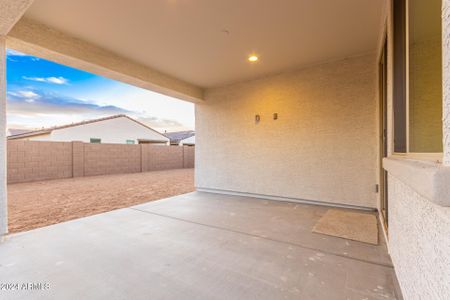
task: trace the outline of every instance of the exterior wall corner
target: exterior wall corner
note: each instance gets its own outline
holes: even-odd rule
[[[444,161],[444,165],[450,166],[450,0],[443,0],[442,15],[442,39],[443,67],[443,141]]]
[[[5,36],[0,36],[0,237],[8,232],[7,211],[7,193],[6,189],[7,181],[7,166],[6,157],[7,153],[6,148],[6,40]]]

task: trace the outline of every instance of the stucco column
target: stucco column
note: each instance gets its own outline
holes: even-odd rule
[[[450,166],[450,0],[443,0],[442,17],[442,31],[443,73],[443,141],[444,161],[444,165]]]
[[[6,187],[7,189],[6,164],[6,41],[5,37],[0,35],[0,237],[7,233],[7,194]]]

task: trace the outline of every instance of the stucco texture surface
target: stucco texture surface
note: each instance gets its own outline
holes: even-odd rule
[[[13,25],[17,22],[28,7],[32,4],[33,0],[16,0],[12,1],[0,1],[0,35],[6,35],[11,29]]]
[[[196,105],[196,163],[196,184],[197,188],[222,190],[352,205],[376,208],[377,158],[377,62],[374,54],[314,66],[304,69],[248,82],[207,90],[205,94],[205,103]],[[255,114],[261,115],[260,123],[255,122]],[[273,113],[278,113],[278,120],[273,120]]]
[[[442,26],[443,36],[442,40],[443,46],[443,94],[444,98],[443,109],[443,126],[444,134],[443,132],[444,154],[444,164],[450,167],[450,0],[443,0],[443,10],[442,15],[443,21]]]
[[[411,188],[393,176],[389,176],[389,250],[403,294],[405,299],[427,299],[431,300],[438,299],[450,299],[450,212],[450,207],[444,207],[434,204],[417,193]]]
[[[0,35],[0,236],[7,232],[7,213],[6,176],[6,107],[6,47],[5,38]]]

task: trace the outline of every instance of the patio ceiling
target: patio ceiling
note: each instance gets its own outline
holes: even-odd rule
[[[281,2],[276,0],[214,0],[185,1],[177,0],[134,0],[131,5],[129,0],[77,0],[40,0],[34,2],[25,14],[25,18],[44,24],[69,36],[77,38],[105,50],[172,77],[201,88],[208,88],[259,77],[306,65],[368,52],[375,51],[381,26],[381,18],[384,2],[380,0],[322,0],[318,1],[302,0],[286,0]],[[247,56],[252,53],[259,54],[260,61],[253,65],[247,62]]]

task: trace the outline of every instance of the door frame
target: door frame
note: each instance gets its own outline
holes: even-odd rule
[[[379,62],[379,133],[380,131],[379,138],[379,168],[380,172],[379,185],[380,212],[383,224],[386,234],[388,233],[388,215],[389,217],[388,208],[388,173],[383,167],[383,158],[388,156],[388,126],[387,89],[387,72],[388,68],[387,63],[388,62],[387,55],[387,35],[385,35],[383,45],[382,51]]]

